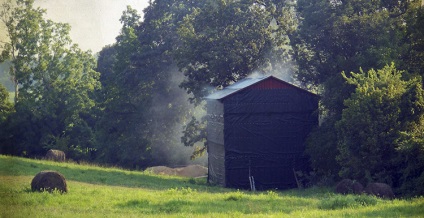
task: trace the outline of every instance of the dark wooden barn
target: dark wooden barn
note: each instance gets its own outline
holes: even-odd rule
[[[231,85],[206,97],[207,103],[207,121],[208,165],[209,169],[208,182],[232,188],[250,189],[254,188],[259,190],[270,189],[285,189],[297,187],[294,171],[302,170],[307,166],[307,162],[303,156],[305,140],[312,128],[318,124],[318,96],[312,93],[272,76],[258,78],[247,78]]]

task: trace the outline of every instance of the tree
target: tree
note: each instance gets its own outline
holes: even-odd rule
[[[189,158],[192,152],[192,147],[182,147],[181,139],[184,129],[188,122],[188,118],[202,112],[202,108],[191,105],[187,100],[190,96],[179,86],[184,79],[184,75],[178,70],[174,53],[177,48],[181,46],[181,42],[177,32],[179,25],[187,15],[191,13],[195,8],[203,6],[205,2],[194,1],[178,0],[168,1],[158,0],[151,4],[145,11],[145,15],[143,23],[139,27],[140,33],[139,38],[142,46],[134,63],[140,72],[144,72],[151,76],[146,77],[153,81],[152,92],[152,99],[147,116],[150,117],[148,124],[148,130],[152,144],[152,148],[153,164],[179,165],[188,164]]]
[[[147,156],[144,166],[155,165],[186,164],[185,159],[182,155],[190,155],[181,152],[184,148],[178,147],[180,143],[181,127],[184,123],[186,114],[191,113],[191,108],[187,102],[185,92],[178,87],[182,77],[179,73],[172,57],[173,50],[178,44],[178,38],[176,32],[177,25],[191,9],[192,5],[202,3],[176,0],[172,1],[165,1],[159,0],[153,2],[145,9],[144,22],[135,22],[138,16],[135,10],[125,10],[121,19],[123,26],[115,44],[102,50],[98,63],[99,69],[102,73],[101,80],[105,88],[102,93],[105,98],[104,110],[105,114],[100,128],[107,136],[111,135],[105,129],[114,129],[128,137],[139,137],[138,142],[147,143],[148,149],[143,153]],[[111,150],[112,157],[120,138],[118,137],[107,138],[101,149]],[[138,112],[124,113],[129,106]],[[138,146],[123,143],[122,149]],[[130,123],[137,123],[137,126],[130,127]]]
[[[339,155],[339,151],[337,148],[337,133],[335,129],[335,124],[338,120],[334,119],[334,117],[329,118],[318,127],[312,130],[306,141],[305,153],[309,158],[311,166],[313,172],[316,176],[317,183],[321,183],[329,185],[333,182],[337,181],[339,178],[338,174],[341,169],[340,164],[336,161],[336,157]]]
[[[183,72],[187,79],[180,85],[189,93],[193,95],[191,102],[196,104],[200,104],[202,97],[206,96],[209,92],[211,87],[217,89],[227,86],[248,75],[255,70],[265,69],[271,66],[267,56],[271,51],[274,45],[270,24],[272,17],[270,13],[260,6],[251,1],[240,1],[224,0],[222,1],[211,1],[206,3],[204,7],[195,9],[189,16],[185,17],[178,31],[182,44],[176,51],[176,58],[179,69]]]
[[[418,80],[414,83],[410,85],[402,97],[401,106],[402,114],[401,118],[403,125],[403,127],[399,134],[398,140],[396,140],[398,156],[394,161],[398,168],[398,174],[399,180],[398,182],[399,192],[405,195],[416,196],[424,194],[424,190],[421,185],[424,181],[424,174],[422,170],[424,167],[424,134],[423,136],[424,128],[424,115],[423,117],[424,109],[424,93],[422,85]]]
[[[402,55],[402,58],[406,61],[399,63],[403,65],[401,67],[412,74],[416,74],[424,76],[424,7],[421,0],[409,2],[408,9],[405,15],[406,31],[406,37],[405,41],[406,47],[405,51]]]
[[[12,111],[13,113],[13,106],[9,101],[9,93],[6,88],[2,85],[0,83],[0,123],[3,123],[11,113]]]
[[[244,0],[240,1],[226,0],[219,1],[208,1],[202,5],[193,8],[192,12],[186,16],[180,24],[177,31],[179,38],[179,43],[174,52],[174,58],[180,71],[184,73],[185,78],[180,86],[185,89],[190,96],[190,102],[195,105],[201,105],[204,97],[214,90],[218,90],[254,73],[265,74],[276,73],[280,74],[291,67],[291,62],[289,41],[287,34],[295,24],[292,23],[290,1],[266,1]],[[181,141],[187,146],[192,146],[197,142],[205,142],[206,130],[206,119],[193,116],[187,124]],[[205,146],[196,149],[194,156],[202,154],[206,149],[206,143]]]
[[[57,148],[66,151],[71,158],[79,159],[88,155],[94,144],[90,111],[96,106],[92,95],[94,91],[100,87],[98,81],[98,73],[94,71],[95,65],[94,57],[88,52],[81,51],[76,45],[72,44],[69,35],[70,25],[58,23],[42,18],[46,10],[34,9],[32,0],[18,0],[15,8],[10,3],[3,5],[2,19],[5,23],[10,41],[6,45],[2,55],[3,59],[10,58],[12,64],[11,72],[15,85],[15,104],[16,112],[13,116],[13,125],[10,130],[16,139],[17,153],[33,156],[43,154],[48,148]]]
[[[8,133],[4,130],[8,127],[6,122],[11,115],[14,111],[13,105],[9,100],[9,93],[5,87],[1,84],[0,85],[0,129],[4,131],[1,131],[0,132],[0,153],[7,154],[11,154],[13,153],[13,149],[8,136]]]
[[[132,58],[140,46],[136,29],[138,27],[140,17],[135,10],[128,6],[120,18],[122,26],[120,33],[116,38],[116,43],[103,49],[100,53],[98,61],[98,69],[101,74],[100,80],[104,88],[99,93],[99,99],[101,106],[100,118],[96,126],[98,144],[96,153],[97,161],[104,163],[115,164],[128,168],[145,168],[151,160],[151,146],[150,142],[147,138],[146,125],[146,113],[150,99],[151,91],[151,85],[133,77],[134,68],[132,64]]]
[[[424,108],[424,93],[421,87],[421,78],[416,78],[405,80],[402,77],[404,73],[396,69],[393,63],[376,71],[372,69],[367,72],[362,70],[358,73],[350,73],[349,78],[345,73],[341,73],[348,83],[355,86],[355,91],[345,102],[346,109],[343,110],[342,117],[336,124],[339,142],[338,147],[340,153],[337,159],[342,167],[340,173],[342,177],[355,179],[364,183],[371,182],[384,182],[398,188],[408,181],[404,178],[415,179],[417,182],[423,180],[422,176],[413,171],[418,171],[417,167],[422,167],[420,163],[423,159],[424,145],[421,137],[422,123]],[[420,186],[419,183],[415,183],[414,186]],[[408,166],[406,169],[400,166]]]
[[[346,83],[340,72],[350,72],[362,68],[365,72],[374,68],[378,69],[382,68],[388,63],[395,62],[398,69],[404,70],[403,77],[412,78],[417,75],[422,75],[420,66],[422,57],[420,26],[422,10],[420,6],[420,1],[365,1],[361,0],[353,1],[311,1],[299,0],[296,5],[299,27],[289,35],[291,44],[293,48],[293,56],[297,64],[296,78],[306,85],[314,86],[320,92],[322,109],[321,111],[323,123],[320,128],[315,129],[308,142],[308,151],[315,170],[329,172],[337,177],[334,173],[340,169],[337,163],[330,167],[329,162],[335,162],[335,157],[340,155],[337,146],[341,135],[337,135],[334,126],[342,117],[343,109],[347,108],[344,102],[354,91],[354,86]],[[331,160],[322,162],[321,157],[328,156],[328,150],[334,151],[329,158]],[[318,149],[324,145],[327,149]]]
[[[290,38],[295,51],[294,55],[299,68],[297,77],[301,82],[322,87],[322,102],[326,110],[330,113],[340,117],[343,106],[343,100],[349,96],[352,91],[351,87],[345,84],[339,72],[344,71],[348,72],[356,70],[360,67],[366,71],[372,68],[381,68],[388,63],[393,62],[400,64],[402,60],[402,55],[405,51],[405,19],[407,7],[403,4],[408,1],[367,1],[363,0],[353,1],[329,1],[325,0],[315,1],[300,0],[296,6],[301,19],[299,27]]]

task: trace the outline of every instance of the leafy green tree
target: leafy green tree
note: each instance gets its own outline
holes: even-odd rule
[[[296,6],[298,17],[298,27],[295,31],[289,32],[290,41],[293,49],[293,56],[296,61],[297,69],[296,76],[298,80],[307,85],[316,86],[321,96],[323,125],[315,130],[308,141],[308,150],[314,169],[323,175],[337,177],[334,173],[341,169],[338,164],[329,164],[341,152],[336,148],[340,140],[333,125],[342,118],[342,113],[345,106],[344,102],[354,91],[354,86],[346,83],[340,72],[344,71],[349,72],[361,68],[365,71],[375,68],[379,69],[391,62],[395,62],[399,69],[405,70],[404,78],[412,78],[416,75],[422,75],[421,61],[423,52],[421,44],[422,38],[421,30],[422,10],[420,6],[421,1],[365,1],[361,0],[349,1],[314,1],[298,0]],[[322,160],[322,156],[328,157],[329,161]],[[333,151],[329,157],[328,150]],[[318,149],[323,146],[328,149]]]
[[[424,76],[424,6],[421,5],[423,1],[410,1],[408,7],[408,9],[405,15],[406,31],[406,37],[405,41],[406,47],[404,54],[403,53],[401,58],[405,60],[399,64],[402,64],[401,68],[412,74],[416,74]]]
[[[2,55],[3,59],[9,58],[12,64],[11,73],[16,87],[15,104],[16,112],[13,119],[13,125],[10,130],[16,139],[17,153],[29,155],[42,155],[46,149],[51,148],[61,149],[68,153],[69,157],[77,159],[86,157],[94,146],[91,117],[90,112],[96,105],[92,95],[94,91],[100,87],[98,81],[98,73],[94,71],[95,61],[90,52],[81,51],[76,45],[71,42],[69,35],[70,25],[58,23],[43,18],[45,10],[33,7],[33,0],[18,0],[16,7],[9,4],[3,5],[2,20],[6,25],[10,43],[6,44]]]
[[[185,76],[177,68],[174,52],[181,44],[177,31],[179,24],[183,21],[184,17],[191,13],[195,8],[204,5],[204,2],[194,1],[176,0],[170,1],[158,0],[151,4],[145,11],[144,19],[139,28],[139,37],[142,47],[136,56],[134,64],[137,68],[139,73],[145,75],[145,79],[152,81],[152,100],[147,115],[150,119],[148,121],[148,131],[150,135],[149,139],[152,143],[152,153],[153,159],[152,164],[180,165],[187,164],[188,158],[191,154],[191,148],[181,147],[181,138],[184,127],[188,121],[188,117],[195,115],[196,111],[201,111],[201,109],[193,107],[187,100],[189,96],[179,86]]]
[[[0,85],[0,131],[0,144],[0,153],[5,154],[13,154],[13,145],[10,139],[10,135],[9,134],[5,129],[7,129],[8,124],[7,123],[9,117],[14,113],[14,109],[13,105],[9,100],[9,93],[5,87],[1,84]]]
[[[246,77],[256,71],[264,74],[281,71],[285,68],[290,68],[291,62],[289,41],[287,34],[293,27],[290,8],[287,1],[266,1],[244,0],[240,1],[226,0],[207,1],[202,5],[193,8],[192,12],[185,17],[179,25],[177,32],[179,37],[179,45],[174,51],[175,60],[180,71],[184,73],[185,78],[180,86],[185,89],[190,96],[190,102],[196,105],[201,105],[203,98],[213,90],[220,89]],[[205,142],[205,134],[206,119],[193,117],[187,124],[181,141],[187,146],[192,146],[197,142]],[[205,150],[206,146],[196,149],[193,157],[202,154]]]
[[[11,102],[9,102],[9,93],[5,87],[1,84],[0,85],[0,124],[6,121],[7,117],[13,112],[13,106]]]
[[[339,155],[339,151],[337,148],[337,133],[334,127],[337,121],[332,117],[329,118],[318,127],[314,129],[308,137],[306,141],[306,145],[305,154],[309,157],[310,161],[311,167],[316,178],[311,178],[311,182],[315,182],[319,184],[328,185],[333,185],[332,183],[339,180],[339,176],[338,174],[341,169],[340,164],[336,161],[336,157]]]
[[[140,47],[136,30],[139,24],[140,17],[135,10],[128,6],[120,18],[122,26],[121,32],[116,38],[116,43],[110,46],[105,47],[100,53],[98,61],[98,70],[101,74],[100,80],[104,88],[98,93],[99,100],[101,104],[100,118],[96,126],[98,144],[96,153],[97,161],[104,163],[115,164],[129,168],[141,168],[146,167],[151,160],[150,142],[146,139],[147,135],[146,130],[146,113],[150,92],[150,85],[130,77],[134,69],[132,62],[132,57]]]
[[[324,0],[312,1],[300,0],[297,5],[297,9],[302,21],[298,29],[292,36],[292,44],[295,50],[294,55],[299,68],[297,78],[304,83],[322,86],[322,102],[329,113],[339,116],[343,108],[343,100],[349,96],[353,89],[345,84],[339,72],[344,71],[351,72],[361,67],[366,71],[372,68],[380,68],[391,62],[399,62],[404,49],[403,42],[405,35],[402,16],[394,17],[400,13],[404,13],[404,7],[397,1],[367,1],[363,0],[351,1],[328,1]],[[392,10],[385,10],[388,6]]]
[[[221,88],[229,85],[257,70],[272,68],[272,64],[269,58],[273,48],[278,48],[272,34],[273,32],[270,24],[273,17],[265,8],[257,4],[253,1],[246,0],[242,1],[223,0],[221,1],[208,1],[202,8],[195,8],[191,14],[185,17],[178,30],[183,45],[176,50],[176,58],[178,66],[186,77],[185,81],[180,85],[194,96],[190,99],[192,103],[199,104],[204,96],[208,94],[211,89],[207,87],[217,88]]]
[[[396,142],[397,146],[398,156],[394,161],[398,168],[398,175],[399,179],[398,184],[400,192],[405,195],[415,196],[424,194],[424,189],[421,185],[424,181],[424,173],[422,169],[424,168],[424,115],[424,92],[421,83],[417,81],[408,88],[402,97],[401,106],[402,113],[401,118],[403,127]]]
[[[176,30],[177,25],[190,10],[192,2],[183,1],[167,1],[159,0],[151,3],[146,9],[143,23],[138,21],[139,17],[134,10],[127,8],[121,19],[123,26],[115,44],[102,50],[98,61],[99,70],[102,74],[101,79],[104,88],[102,92],[105,97],[104,112],[104,118],[99,126],[102,131],[100,138],[106,139],[100,149],[109,150],[112,157],[116,152],[117,143],[124,151],[126,147],[130,153],[133,145],[122,143],[120,137],[107,138],[110,134],[105,129],[115,129],[118,133],[126,136],[123,138],[138,137],[143,140],[133,141],[146,143],[145,160],[143,167],[149,165],[186,164],[180,162],[180,144],[179,137],[181,133],[181,125],[184,121],[185,114],[190,112],[184,93],[177,85],[182,81],[173,60],[172,53],[174,47],[178,46]],[[130,113],[123,113],[129,106],[138,112]],[[101,152],[105,161],[111,158]],[[134,128],[128,123],[138,124]]]
[[[345,73],[341,73],[348,83],[355,86],[355,91],[344,103],[346,107],[343,111],[341,120],[336,123],[339,141],[338,148],[340,153],[337,159],[342,168],[339,174],[343,177],[352,178],[364,182],[385,182],[397,188],[401,186],[410,179],[414,179],[418,182],[423,179],[421,175],[417,174],[418,168],[423,167],[420,163],[423,159],[424,144],[422,142],[422,121],[424,113],[424,93],[421,87],[421,78],[416,78],[405,80],[402,77],[404,73],[396,69],[393,64],[376,71],[372,69],[366,72],[355,73],[351,72],[348,77]],[[419,186],[419,182],[413,185]],[[400,166],[407,166],[406,169]]]

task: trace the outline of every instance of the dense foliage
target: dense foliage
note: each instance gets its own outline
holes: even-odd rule
[[[91,123],[92,116],[91,111],[96,104],[91,95],[99,86],[98,78],[99,74],[93,70],[95,65],[95,58],[88,52],[82,51],[71,42],[69,35],[70,25],[58,23],[43,18],[45,11],[39,8],[33,9],[33,1],[17,1],[17,7],[5,3],[1,14],[2,20],[6,25],[10,43],[3,45],[2,60],[10,59],[12,64],[10,72],[15,84],[15,113],[11,114],[5,122],[3,131],[9,131],[4,136],[2,145],[8,147],[13,145],[14,149],[5,149],[15,154],[29,156],[39,155],[48,148],[57,148],[65,151],[76,159],[87,157],[94,144]]]
[[[134,9],[128,7],[121,17],[122,28],[120,33],[116,38],[117,42],[113,45],[105,48],[100,52],[97,69],[101,74],[100,81],[103,87],[99,94],[98,100],[101,106],[99,120],[96,126],[97,134],[96,136],[98,143],[96,154],[96,160],[105,163],[114,163],[124,167],[133,168],[144,167],[151,161],[150,142],[146,139],[147,135],[145,128],[147,119],[145,115],[150,99],[151,91],[151,85],[149,81],[138,80],[134,78],[128,78],[133,71],[131,64],[131,57],[140,47],[135,28],[138,25],[140,17]]]
[[[402,188],[403,193],[409,193],[424,194],[419,182],[424,180],[422,170],[424,166],[424,144],[421,137],[422,123],[424,116],[424,94],[421,83],[421,78],[415,78],[408,80],[402,79],[402,72],[397,70],[393,64],[376,71],[372,69],[367,72],[353,73],[348,77],[343,73],[344,77],[348,83],[355,86],[355,91],[343,104],[347,107],[343,110],[342,117],[336,124],[339,142],[337,147],[340,153],[337,158],[342,167],[340,173],[341,177],[353,178],[360,181],[364,184],[375,181],[387,183],[397,188]]]
[[[405,187],[405,179],[401,167],[405,167],[402,163],[418,165],[407,174],[418,182],[422,168],[418,156],[424,149],[417,141],[412,142],[403,137],[418,130],[407,130],[402,128],[420,128],[422,111],[414,109],[413,105],[420,105],[418,86],[421,82],[422,69],[423,39],[421,21],[424,12],[420,1],[323,1],[298,1],[297,8],[301,21],[298,28],[291,37],[293,43],[294,55],[299,68],[297,78],[304,83],[316,85],[321,92],[322,100],[322,125],[313,132],[308,140],[307,152],[311,157],[312,166],[321,179],[337,179],[343,177],[359,179],[364,182],[377,181],[386,182],[397,188]],[[359,83],[349,79],[345,82],[351,75],[344,76],[339,72],[354,72],[361,68],[362,73],[353,75],[374,75],[369,82]],[[408,157],[401,153],[400,144],[414,147],[417,156]],[[396,64],[397,70],[392,65],[388,66],[392,61]],[[423,194],[416,189],[414,194]],[[413,97],[406,98],[408,92]],[[390,87],[383,90],[381,86]],[[413,186],[409,181],[409,189]],[[414,92],[411,87],[417,87]],[[403,73],[397,73],[400,69]]]
[[[318,92],[321,97],[322,124],[313,131],[307,141],[307,153],[310,157],[313,173],[318,180],[348,178],[360,180],[365,183],[370,181],[387,182],[403,194],[422,194],[423,172],[423,104],[422,77],[424,73],[424,10],[420,1],[358,0],[337,1],[321,0],[312,1],[308,0],[209,0],[203,1],[181,0],[154,0],[144,11],[144,20],[132,7],[127,7],[120,19],[122,28],[114,44],[106,46],[98,55],[97,66],[93,55],[80,49],[70,41],[68,25],[44,19],[45,10],[33,7],[33,0],[18,0],[16,5],[7,2],[2,5],[1,18],[6,27],[10,41],[2,43],[1,61],[9,66],[15,92],[15,105],[9,104],[6,91],[0,88],[0,143],[1,153],[29,156],[41,156],[50,148],[65,150],[70,158],[77,160],[82,159],[131,168],[144,168],[151,165],[177,165],[187,163],[179,157],[197,156],[205,153],[205,128],[206,124],[202,99],[212,91],[220,89],[253,73],[279,75],[290,82],[292,73],[298,82]],[[191,150],[181,151],[181,144],[187,145]]]

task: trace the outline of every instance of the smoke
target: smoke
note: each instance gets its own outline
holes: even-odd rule
[[[188,100],[190,96],[178,85],[183,81],[184,75],[175,68],[168,73],[169,77],[161,86],[162,90],[158,90],[158,92],[153,95],[153,102],[149,112],[151,136],[152,140],[152,154],[154,161],[153,165],[164,165],[173,167],[178,166],[193,164],[207,165],[207,158],[206,156],[193,160],[189,160],[195,148],[184,146],[181,140],[186,122],[189,122],[192,116],[199,116],[199,114],[205,113],[201,106],[195,108]]]
[[[295,85],[299,87],[305,88],[301,82],[297,80],[294,73],[297,67],[295,62],[290,55],[285,55],[277,54],[282,51],[275,50],[271,50],[265,57],[266,60],[268,60],[267,62],[250,73],[247,77],[252,78],[258,78],[268,76],[273,76],[291,84]],[[288,53],[291,48],[286,48]]]
[[[182,144],[181,139],[186,123],[190,121],[193,115],[198,120],[206,114],[203,104],[195,108],[188,100],[190,96],[179,85],[184,80],[184,76],[176,67],[168,73],[169,77],[163,85],[167,90],[156,93],[153,97],[153,104],[150,110],[152,136],[153,140],[152,149],[152,154],[155,161],[154,165],[160,165],[175,166],[193,164],[207,165],[207,157],[206,155],[191,162],[190,157],[194,151],[194,147],[187,147]],[[293,73],[295,68],[292,60],[283,60],[276,58],[278,56],[271,52],[266,59],[270,60],[267,64],[252,72],[248,77],[261,77],[271,75],[290,83],[297,85],[301,83],[296,82]],[[213,87],[204,87],[209,91],[217,89]]]
[[[267,76],[273,76],[293,84],[298,84],[295,79],[293,74],[294,70],[294,66],[291,62],[287,62],[281,61],[279,62],[275,61],[275,62],[265,65],[256,70],[255,70],[246,77],[251,78],[259,78]]]

